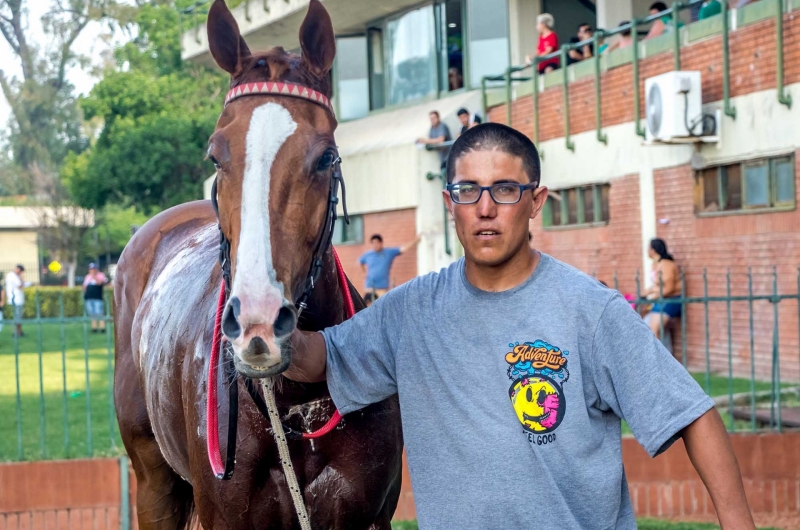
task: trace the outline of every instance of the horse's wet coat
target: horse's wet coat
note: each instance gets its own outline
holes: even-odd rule
[[[275,95],[260,94],[232,101],[221,115],[208,152],[222,165],[218,173],[219,222],[209,201],[196,201],[162,212],[139,229],[121,256],[115,283],[115,402],[122,438],[136,474],[138,520],[141,529],[182,529],[196,517],[205,530],[272,528],[297,528],[297,521],[269,425],[247,395],[242,378],[235,379],[240,394],[236,470],[231,481],[217,481],[209,466],[205,442],[207,378],[216,304],[221,278],[218,223],[231,244],[232,295],[242,296],[242,336],[247,337],[247,324],[268,347],[267,357],[277,355],[288,361],[292,353],[288,343],[270,340],[272,314],[295,302],[304,284],[325,217],[332,172],[320,162],[334,148],[335,119],[323,105]],[[392,398],[347,416],[341,428],[311,442],[291,440],[289,449],[314,529],[389,529],[400,491],[402,437],[397,399]],[[333,62],[335,39],[329,17],[318,0],[311,0],[301,31],[302,58],[279,49],[252,56],[222,0],[215,0],[208,15],[209,43],[214,59],[232,75],[232,84],[264,80],[298,83],[330,96],[328,73]],[[297,383],[278,376],[277,409],[291,429],[305,432],[320,428],[335,410],[325,383]],[[313,332],[342,322],[347,315],[333,257],[329,250],[322,256],[323,268],[297,326]],[[227,429],[229,375],[218,366],[220,431]],[[364,303],[348,283],[358,310]]]

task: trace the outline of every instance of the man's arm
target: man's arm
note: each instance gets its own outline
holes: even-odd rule
[[[740,470],[724,425],[716,409],[712,409],[683,429],[682,435],[689,458],[703,481],[711,497],[722,528],[726,530],[733,529],[756,529],[752,518],[745,494]]]
[[[657,19],[652,25],[650,30],[645,38],[646,39],[650,39],[662,35],[665,31],[666,27],[664,23],[661,19]]]
[[[320,382],[326,380],[326,372],[327,354],[325,340],[321,333],[296,330],[291,336],[292,354],[291,366],[282,375],[292,380],[300,382]]]
[[[422,137],[417,140],[418,143],[421,143],[426,145],[433,144],[437,144],[446,141],[446,135],[442,135],[434,138],[424,138]]]
[[[400,247],[399,246],[399,250],[400,254],[404,254],[419,243],[421,239],[421,235],[418,235],[414,240],[405,244]]]

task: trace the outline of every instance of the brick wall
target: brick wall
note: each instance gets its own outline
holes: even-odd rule
[[[743,27],[730,34],[730,65],[731,97],[776,87],[776,63],[775,24],[773,18]],[[722,37],[718,35],[681,48],[681,69],[701,71],[702,76],[703,103],[711,103],[722,99]],[[602,126],[609,126],[633,121],[633,88],[632,65],[626,64],[601,73]],[[569,84],[571,134],[588,131],[595,128],[595,100],[594,77],[586,77]],[[563,93],[561,86],[554,86],[540,93],[539,106],[540,142],[564,136]],[[800,16],[794,11],[784,15],[784,71],[786,84],[800,82]],[[674,69],[673,53],[669,51],[640,60],[639,82],[640,86],[640,116],[644,116],[645,95],[644,86],[645,79]],[[533,119],[532,96],[518,98],[512,105],[512,125],[529,136],[533,136]],[[505,104],[489,109],[489,121],[506,123]]]
[[[670,222],[657,225],[657,235],[667,241],[670,250],[685,273],[688,295],[703,295],[703,268],[707,268],[709,296],[726,296],[726,269],[731,268],[731,292],[733,296],[748,294],[747,268],[752,265],[754,294],[772,295],[773,281],[772,266],[777,266],[779,294],[797,293],[800,258],[800,211],[761,213],[713,217],[696,217],[693,205],[693,172],[688,165],[654,171],[657,219]],[[797,302],[787,299],[779,304],[779,347],[781,354],[781,380],[796,381],[798,377],[798,327]],[[773,307],[769,301],[756,301],[753,306],[754,354],[757,378],[770,379],[773,332]],[[733,302],[731,306],[732,322],[731,329],[734,372],[747,377],[750,373],[750,346],[749,307],[747,302]],[[727,307],[724,302],[709,303],[709,352],[712,370],[726,372],[728,368],[728,330]],[[687,312],[687,347],[689,364],[705,367],[705,313],[702,305],[692,305]],[[796,174],[800,174],[800,150],[796,154]],[[800,186],[796,186],[797,199],[800,203]]]
[[[416,236],[416,209],[408,209],[366,214],[364,216],[364,244],[355,244],[337,245],[336,249],[346,273],[355,287],[364,295],[364,288],[365,276],[358,262],[358,258],[365,252],[371,249],[369,239],[373,234],[382,234],[385,246],[399,246],[414,240]],[[406,253],[396,258],[391,269],[390,283],[392,287],[405,283],[417,275],[417,252],[415,247]]]
[[[76,530],[115,530],[119,528],[120,504],[119,459],[104,459],[11,463],[0,464],[0,530],[24,528],[68,528]],[[761,527],[800,528],[800,433],[773,434],[731,434],[731,441],[741,469],[747,498],[757,524]],[[623,463],[636,516],[689,521],[716,521],[712,504],[703,484],[691,465],[681,440],[659,457],[651,459],[633,438],[624,438],[622,445]],[[410,520],[416,517],[407,463],[403,460],[403,484],[394,520]],[[136,528],[136,478],[130,470],[130,492],[131,528]]]
[[[604,281],[610,286],[614,285],[614,272],[617,271],[619,289],[623,292],[635,292],[635,276],[637,268],[641,268],[641,221],[639,201],[639,175],[635,174],[611,180],[609,198],[610,223],[605,226],[581,228],[543,230],[540,216],[531,223],[532,243],[534,247],[578,268]]]

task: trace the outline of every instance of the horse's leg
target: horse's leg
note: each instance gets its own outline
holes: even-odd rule
[[[140,530],[176,530],[188,528],[192,514],[193,498],[191,485],[176,474],[163,458],[154,436],[139,383],[139,379],[130,344],[131,313],[120,306],[115,339],[116,359],[114,389],[116,410],[122,439],[134,469],[137,481],[137,516]]]

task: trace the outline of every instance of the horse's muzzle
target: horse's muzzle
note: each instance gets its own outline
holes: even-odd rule
[[[288,339],[297,326],[297,312],[292,304],[285,301],[275,315],[273,322],[266,323],[264,318],[243,316],[243,303],[236,295],[229,300],[222,317],[222,331],[233,346],[236,369],[246,377],[257,378],[271,377],[284,371],[289,367],[291,357]]]

